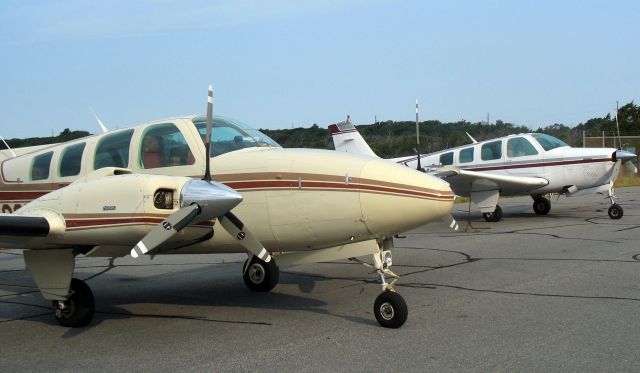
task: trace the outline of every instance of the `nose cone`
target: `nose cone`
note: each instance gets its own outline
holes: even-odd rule
[[[211,181],[197,180],[191,180],[186,183],[181,192],[181,206],[187,206],[195,203],[199,205],[201,209],[200,215],[205,219],[209,220],[223,215],[238,205],[243,199],[239,193],[223,184]]]
[[[615,152],[615,156],[616,160],[621,160],[623,164],[624,163],[628,161],[634,160],[637,157],[636,154],[623,150],[618,150]]]
[[[420,226],[449,214],[454,200],[454,195],[448,183],[434,177],[404,166],[399,165],[389,161],[375,159],[366,164],[361,175],[370,186],[360,194],[361,207],[364,220],[368,230],[374,235],[388,237]]]

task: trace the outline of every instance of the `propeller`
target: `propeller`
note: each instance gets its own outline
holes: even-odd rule
[[[625,150],[616,150],[614,154],[614,157],[616,161],[618,160],[622,162],[627,167],[633,171],[633,173],[637,173],[638,171],[637,167],[635,165],[632,161],[637,157],[636,154],[630,152]]]
[[[210,160],[211,141],[212,131],[213,102],[213,90],[210,84],[208,88],[207,113],[206,125],[205,150],[205,171],[204,175],[203,180],[207,181],[211,181]]]
[[[450,214],[446,214],[442,219],[442,220],[445,224],[449,226],[449,228],[455,231],[458,231],[459,227],[458,223],[457,222],[454,217]]]
[[[208,91],[207,113],[205,147],[205,170],[202,180],[189,180],[181,190],[181,208],[170,216],[139,241],[131,251],[132,257],[136,258],[143,254],[149,253],[160,246],[178,232],[193,222],[207,221],[217,218],[225,230],[233,237],[249,252],[266,262],[271,261],[271,257],[266,249],[257,238],[231,210],[237,206],[242,200],[242,196],[235,190],[225,185],[212,180],[210,168],[210,156],[212,129],[213,105],[213,90],[210,84]]]

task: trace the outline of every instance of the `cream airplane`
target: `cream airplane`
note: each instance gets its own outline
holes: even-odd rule
[[[446,179],[456,195],[469,197],[482,213],[485,220],[495,222],[502,218],[502,210],[498,203],[499,196],[529,195],[534,199],[533,208],[536,214],[545,215],[549,213],[552,204],[545,194],[554,193],[569,196],[576,196],[594,193],[606,194],[612,203],[607,213],[611,219],[620,219],[623,215],[623,208],[616,203],[613,184],[624,161],[636,173],[636,168],[631,162],[637,155],[626,151],[609,148],[573,148],[555,137],[539,133],[528,133],[509,136],[478,142],[470,136],[473,143],[424,155],[411,156],[389,159],[392,161]],[[328,126],[337,151],[377,157],[347,117],[347,121]],[[418,113],[416,103],[416,119]]]
[[[284,149],[265,135],[232,119],[212,116],[212,94],[210,89],[207,117],[181,117],[152,122],[37,149],[31,153],[21,148],[18,156],[8,156],[0,165],[0,247],[24,249],[24,260],[44,298],[52,301],[55,317],[61,325],[75,327],[87,325],[94,315],[94,297],[86,283],[73,277],[76,256],[113,257],[168,254],[231,253],[246,252],[250,255],[243,268],[243,281],[252,291],[269,291],[278,283],[278,267],[372,255],[374,270],[380,278],[383,290],[374,303],[374,315],[383,327],[400,327],[406,320],[408,311],[405,301],[393,288],[397,277],[390,269],[394,235],[448,215],[455,197],[447,183],[434,177],[382,160],[324,150]],[[210,180],[210,162],[216,181]]]

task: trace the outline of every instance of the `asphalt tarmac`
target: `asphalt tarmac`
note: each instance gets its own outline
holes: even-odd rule
[[[96,316],[88,328],[70,329],[57,325],[48,304],[36,290],[19,251],[0,251],[0,371],[458,371],[640,371],[640,187],[618,190],[625,217],[612,221],[607,215],[608,202],[601,195],[553,201],[549,216],[534,215],[529,197],[501,199],[504,215],[500,223],[488,223],[475,211],[466,232],[456,234],[437,222],[409,232],[396,241],[393,270],[401,276],[397,288],[409,305],[409,319],[400,330],[379,327],[372,313],[373,303],[381,288],[362,265],[345,261],[298,266],[281,270],[280,283],[271,293],[253,293],[246,289],[240,274],[245,255],[158,256],[154,259],[78,259],[75,276],[88,281],[96,299]],[[454,207],[454,216],[466,227],[466,204]]]

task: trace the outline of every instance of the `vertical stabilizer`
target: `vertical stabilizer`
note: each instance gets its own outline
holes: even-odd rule
[[[369,156],[374,157],[378,157],[372,150],[351,122],[349,116],[348,116],[346,121],[329,125],[328,127],[331,133],[334,144],[335,150],[338,151]]]

